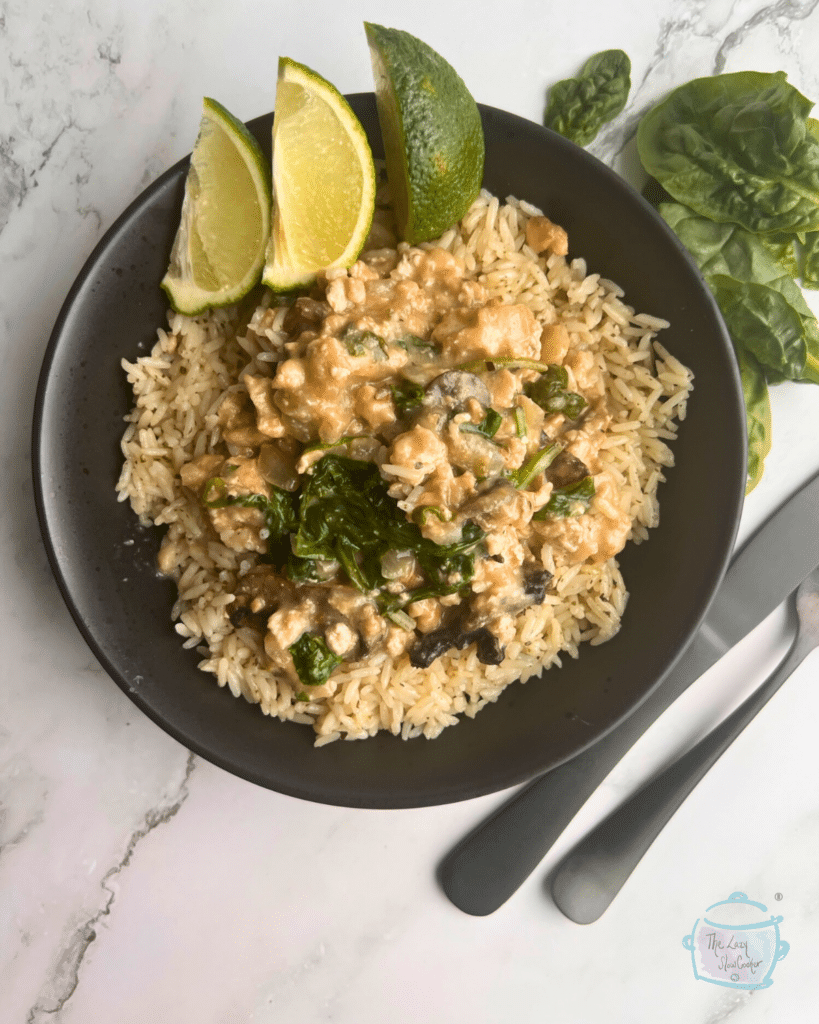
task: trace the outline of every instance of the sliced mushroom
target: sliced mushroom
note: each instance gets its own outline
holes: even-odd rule
[[[530,564],[524,566],[522,574],[523,580],[523,591],[532,604],[542,604],[545,600],[547,589],[553,578],[553,574],[547,570]]]
[[[410,650],[410,663],[415,668],[427,668],[439,657],[451,649],[463,650],[472,643],[476,642],[476,653],[481,664],[496,665],[503,661],[505,650],[494,635],[485,627],[479,627],[470,631],[462,632],[458,623],[453,623],[421,636]]]
[[[512,483],[505,479],[498,479],[485,490],[463,504],[459,510],[462,516],[469,519],[474,519],[478,516],[491,515],[507,504],[513,499],[517,492]]]
[[[308,329],[316,329],[324,320],[330,312],[330,308],[326,302],[316,300],[309,297],[303,296],[298,298],[288,311],[283,320],[283,328],[290,336],[295,336],[303,330]]]
[[[549,466],[545,473],[545,478],[552,483],[554,488],[561,488],[580,481],[591,474],[588,468],[581,460],[563,450]]]
[[[469,398],[475,398],[485,409],[491,404],[491,397],[488,389],[484,382],[475,374],[459,370],[449,370],[433,379],[427,387],[424,402],[428,405],[445,406],[449,408],[459,408],[465,406]]]

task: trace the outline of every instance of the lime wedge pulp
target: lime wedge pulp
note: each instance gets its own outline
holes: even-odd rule
[[[375,172],[371,151],[364,130],[343,96],[316,72],[288,58],[280,58],[273,129],[273,222],[262,282],[275,291],[287,291],[312,284],[318,273],[329,268],[350,266],[358,256],[369,232],[375,205]]]
[[[191,316],[210,308],[230,304],[242,298],[260,280],[270,229],[271,186],[268,168],[258,143],[241,122],[214,100],[205,97],[199,132],[186,181],[180,223],[173,245],[168,270],[161,283],[175,310]]]

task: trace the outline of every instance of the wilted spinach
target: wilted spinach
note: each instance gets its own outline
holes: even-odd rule
[[[524,385],[524,393],[547,413],[562,413],[570,420],[577,419],[588,404],[583,396],[568,390],[568,374],[564,366],[550,364],[540,378]]]
[[[460,427],[461,432],[470,433],[478,433],[490,439],[494,437],[500,427],[503,419],[502,415],[495,410],[490,408],[482,420],[476,424],[470,422],[462,423]]]
[[[367,355],[377,361],[382,361],[386,358],[385,353],[385,343],[383,338],[371,331],[358,329],[349,323],[340,336],[350,355],[357,357]]]
[[[540,521],[552,518],[566,518],[586,510],[595,494],[595,488],[593,476],[586,476],[579,481],[554,489],[547,504],[533,514],[532,519]]]
[[[509,478],[517,489],[524,489],[541,473],[546,470],[562,451],[562,446],[552,441],[543,448],[529,456],[520,467],[509,474]]]
[[[308,686],[315,686],[323,684],[343,659],[332,652],[322,638],[305,632],[289,649],[297,673],[302,683]]]
[[[791,233],[819,230],[819,142],[807,122],[812,103],[787,82],[785,73],[740,72],[696,79],[676,89],[642,118],[636,135],[642,165],[678,201],[713,221],[737,223],[754,233],[784,232]]]
[[[588,60],[577,77],[558,81],[550,90],[544,121],[544,125],[582,146],[586,146],[596,137],[603,125],[614,118],[624,109],[631,86],[630,75],[631,67],[629,57],[621,49],[612,49],[596,54]]]
[[[424,388],[419,384],[409,381],[403,381],[391,387],[394,405],[399,416],[403,416],[414,409],[420,407],[423,402]]]
[[[410,522],[387,492],[387,486],[375,464],[327,454],[317,465],[301,493],[298,512],[299,520],[293,543],[294,554],[299,560],[330,559],[338,561],[354,586],[365,592],[381,589],[387,582],[381,573],[381,557],[391,550],[411,550],[426,578],[425,596],[455,592],[473,577],[475,550],[485,533],[470,522],[463,526],[461,541],[448,545],[440,545],[424,537],[415,523]],[[306,572],[306,567],[299,561],[300,572]]]
[[[297,522],[294,494],[271,485],[269,496],[259,493],[253,494],[231,495],[227,493],[227,486],[223,478],[214,477],[207,481],[202,490],[202,501],[205,506],[212,509],[234,506],[255,508],[263,513],[266,528],[269,533],[269,541],[276,541],[296,529]]]
[[[427,361],[434,356],[437,350],[435,344],[430,340],[426,340],[414,334],[409,333],[393,342],[397,345],[421,361]]]

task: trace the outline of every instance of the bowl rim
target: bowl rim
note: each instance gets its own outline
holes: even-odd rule
[[[49,524],[49,505],[42,468],[45,414],[52,369],[73,307],[114,241],[129,231],[135,219],[169,183],[178,179],[187,171],[190,153],[171,165],[126,206],[97,242],[68,291],[49,338],[38,379],[33,410],[31,456],[36,511],[47,556],[59,590],[80,633],[106,672],[147,717],[180,743],[212,763],[241,778],[289,796],[330,805],[369,808],[407,808],[445,804],[493,793],[527,781],[588,750],[631,715],[650,695],[680,660],[703,620],[724,576],[733,550],[743,503],[747,447],[742,451],[741,467],[733,483],[734,501],[722,523],[723,538],[721,562],[712,566],[706,601],[691,618],[683,640],[664,670],[638,699],[566,757],[524,773],[498,774],[496,784],[477,786],[464,783],[431,798],[427,793],[417,800],[404,794],[397,800],[374,801],[351,793],[320,793],[313,786],[282,785],[206,746],[196,737],[193,727],[188,731],[172,723],[124,678],[116,664],[89,628],[71,590]],[[641,204],[702,283],[704,300],[710,305],[727,351],[733,351],[719,308],[690,254],[648,201],[618,173],[570,141],[529,119],[485,104],[477,104],[484,118],[499,118],[510,125],[548,133],[552,145],[590,163],[616,188]],[[738,368],[734,358],[732,364],[735,405],[745,414]],[[353,107],[374,101],[374,92],[362,92],[345,96]],[[272,122],[272,112],[246,122],[254,134]],[[744,430],[739,433],[745,445]]]

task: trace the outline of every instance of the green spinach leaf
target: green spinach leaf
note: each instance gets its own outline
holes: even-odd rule
[[[386,360],[385,349],[385,343],[383,338],[371,331],[357,329],[352,324],[348,324],[340,336],[349,354],[356,357],[368,355],[377,362]]]
[[[577,419],[588,404],[583,396],[568,390],[568,374],[564,366],[558,365],[550,365],[538,380],[527,383],[524,387],[524,393],[547,413],[562,413],[570,420]]]
[[[460,425],[461,432],[470,433],[478,433],[490,439],[494,437],[501,425],[503,418],[501,414],[495,410],[490,408],[482,420],[476,424],[469,422],[464,423]]]
[[[426,586],[432,593],[441,594],[453,592],[464,586],[474,575],[475,550],[485,534],[474,523],[466,523],[462,529],[462,540],[449,545],[439,545],[423,536],[415,523],[409,521],[387,492],[387,485],[374,464],[328,454],[317,465],[302,491],[299,506],[299,521],[293,544],[294,554],[300,559],[333,559],[339,561],[353,585],[365,592],[379,589],[387,583],[381,572],[381,557],[391,550],[411,550],[427,580]]]
[[[593,476],[587,476],[579,481],[554,489],[547,504],[533,514],[532,519],[538,521],[547,520],[551,518],[564,518],[579,514],[588,509],[590,503],[595,494],[595,488]]]
[[[235,506],[255,508],[262,512],[269,535],[269,541],[275,541],[294,531],[297,525],[296,508],[296,496],[292,493],[271,485],[271,495],[260,494],[228,495],[226,482],[221,477],[214,477],[207,481],[202,490],[202,501],[205,506],[212,509]]]
[[[399,416],[404,416],[410,411],[421,406],[423,402],[424,388],[419,384],[409,381],[404,381],[391,387],[394,405]]]
[[[787,82],[785,73],[740,72],[696,79],[675,90],[641,119],[636,137],[643,167],[679,202],[714,221],[736,223],[755,233],[794,233],[819,230],[819,142],[807,122],[812,103]]]
[[[434,342],[420,338],[419,336],[411,334],[407,334],[397,340],[393,343],[408,352],[411,356],[415,357],[414,361],[428,361],[433,358],[437,350]]]
[[[323,684],[343,659],[332,652],[322,638],[305,632],[289,649],[297,673],[302,683],[307,686],[315,686]]]
[[[799,276],[799,257],[797,246],[801,239],[798,235],[784,233],[780,234],[756,235],[760,242],[780,269],[793,280]]]
[[[556,443],[551,443],[529,456],[517,470],[512,471],[509,475],[511,481],[517,489],[524,489],[541,473],[545,471],[562,451],[562,446]]]
[[[796,283],[773,258],[769,248],[761,238],[733,224],[714,223],[679,204],[663,203],[658,209],[694,258],[717,299],[736,347],[744,347],[761,362],[770,382],[786,379],[819,382],[819,324]]]
[[[815,289],[819,288],[819,231],[806,233],[801,255],[802,259],[801,276],[802,283],[806,288]]]
[[[621,49],[612,49],[596,54],[588,60],[577,77],[559,81],[550,90],[544,120],[545,126],[561,134],[582,147],[592,142],[604,124],[611,120],[624,109],[631,86],[630,76],[631,66],[628,56]]]
[[[740,281],[720,274],[709,279],[731,336],[742,343],[743,347],[752,354],[763,367],[770,380],[802,380],[806,361],[806,347],[802,319],[781,293],[768,285],[756,282]]]
[[[747,494],[757,485],[762,475],[765,460],[771,448],[771,410],[767,383],[763,369],[753,356],[739,349],[737,354],[746,408],[748,441],[748,479],[746,487]]]

